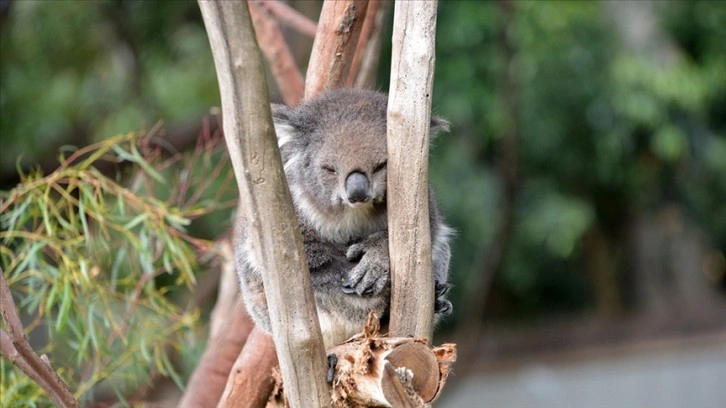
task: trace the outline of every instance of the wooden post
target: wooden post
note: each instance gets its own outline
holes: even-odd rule
[[[239,188],[242,205],[250,233],[259,243],[256,256],[263,261],[263,280],[272,326],[272,330],[288,400],[292,407],[330,407],[329,389],[325,380],[326,362],[310,278],[300,234],[283,170],[271,118],[267,87],[260,53],[245,0],[229,1],[209,1],[199,0],[199,4],[209,38],[220,88],[225,138]]]
[[[434,72],[436,19],[437,1],[400,1],[395,3],[391,71],[388,110],[388,193],[389,249],[391,256],[392,290],[390,336],[411,336],[431,339],[433,331],[434,285],[431,270],[431,249],[428,207],[428,163],[431,98]]]

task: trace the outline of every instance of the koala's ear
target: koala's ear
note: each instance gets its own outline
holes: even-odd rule
[[[280,104],[271,104],[271,112],[279,147],[281,148],[285,145],[297,138],[298,130],[291,122],[293,109],[287,106]]]
[[[436,137],[440,133],[448,133],[450,129],[450,123],[445,119],[441,117],[432,115],[430,125],[430,138],[432,139]]]

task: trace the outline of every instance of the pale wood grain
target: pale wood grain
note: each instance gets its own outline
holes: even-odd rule
[[[388,189],[389,247],[391,257],[392,290],[391,309],[391,335],[431,338],[433,331],[434,285],[431,269],[431,249],[428,198],[428,164],[431,97],[434,72],[436,19],[437,1],[400,1],[395,3],[394,17],[391,77],[388,108]]]
[[[326,362],[309,273],[299,230],[283,171],[273,128],[262,61],[246,1],[199,1],[213,54],[221,95],[224,133],[240,192],[241,207],[247,220],[248,232],[258,243],[256,256],[263,264],[263,280],[277,353],[288,398],[293,407],[324,407],[330,405],[329,389],[325,381]]]

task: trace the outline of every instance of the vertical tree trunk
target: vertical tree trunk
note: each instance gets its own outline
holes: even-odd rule
[[[199,2],[215,62],[222,103],[224,134],[240,192],[240,197],[250,234],[254,235],[259,245],[255,256],[263,262],[263,280],[275,343],[288,400],[293,407],[322,407],[330,405],[330,394],[325,380],[326,362],[308,268],[305,261],[303,245],[283,171],[272,122],[262,61],[246,2],[242,1]]]
[[[391,335],[431,338],[433,330],[434,285],[431,269],[431,248],[428,206],[428,164],[431,99],[434,72],[436,19],[437,1],[400,1],[395,3],[394,15],[393,42],[388,110],[388,189],[389,249],[391,256],[392,291],[391,300]]]

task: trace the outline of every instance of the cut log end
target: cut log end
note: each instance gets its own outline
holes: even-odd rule
[[[434,354],[431,349],[420,343],[407,343],[394,348],[386,358],[393,367],[400,368],[406,368],[412,375],[410,384],[414,391],[425,401],[432,401],[438,390],[440,377],[438,363]]]
[[[403,407],[419,408],[428,407],[441,393],[451,368],[457,357],[455,344],[446,344],[433,348],[427,347],[427,339],[404,337],[387,337],[378,335],[380,328],[375,317],[371,317],[363,332],[345,342],[330,349],[328,360],[331,364],[332,384],[331,394],[334,408]],[[281,380],[277,375],[277,384],[268,404],[267,408],[288,406],[284,396]]]
[[[377,321],[371,317],[363,333],[338,346],[333,347],[328,353],[336,355],[332,388],[332,397],[335,407],[425,407],[438,397],[445,383],[451,366],[456,359],[456,345],[446,344],[434,349],[427,347],[427,339],[394,337],[380,337]]]

